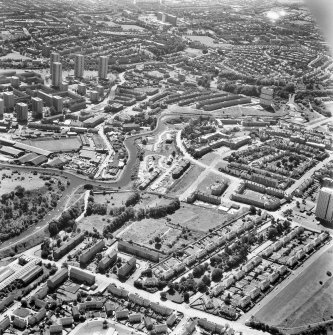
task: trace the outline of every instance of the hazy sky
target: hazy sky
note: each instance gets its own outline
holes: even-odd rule
[[[333,0],[305,0],[305,2],[309,7],[315,19],[317,20],[318,24],[322,29],[328,42],[330,43],[331,49],[332,51],[333,49]]]

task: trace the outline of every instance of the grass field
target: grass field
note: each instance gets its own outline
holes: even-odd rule
[[[162,242],[157,250],[164,252],[169,253],[181,248],[194,241],[194,239],[202,236],[202,232],[193,232],[184,236],[181,229],[171,227],[166,224],[166,218],[162,218],[160,219],[145,219],[141,221],[134,222],[124,229],[120,237],[126,240],[132,240],[144,246],[149,246],[154,249],[155,245],[154,239],[158,236],[161,238]]]
[[[7,169],[2,169],[4,170],[0,170],[0,196],[3,194],[8,193],[14,190],[18,186],[22,186],[27,190],[31,190],[43,187],[45,183],[45,180],[40,179],[39,175],[34,175],[29,172],[21,172],[15,173],[11,170]]]
[[[327,271],[333,272],[333,247],[320,256],[318,260],[310,265],[301,275],[294,280],[283,290],[254,316],[263,322],[272,325],[277,325],[283,327],[289,328],[302,326],[313,323],[333,318],[333,277],[327,276]]]
[[[103,233],[103,230],[104,226],[108,224],[107,219],[112,220],[112,217],[107,215],[103,216],[99,215],[94,215],[93,213],[93,215],[85,217],[78,223],[78,228],[92,232],[94,228],[96,228],[98,232]]]
[[[181,208],[174,214],[170,216],[172,222],[176,224],[178,223],[182,226],[195,230],[205,232],[232,219],[242,213],[232,214],[223,214],[214,209],[209,209],[198,206],[193,205],[183,204]]]
[[[103,204],[107,203],[108,205],[108,212],[109,212],[111,208],[124,206],[126,201],[132,193],[128,192],[118,192],[120,193],[101,194],[95,194],[94,197],[96,203],[100,203]]]
[[[157,220],[153,219],[145,219],[138,222],[133,222],[126,231],[122,234],[122,238],[128,240],[132,240],[139,244],[148,245],[149,241],[159,235],[167,232],[169,228],[165,223],[165,219],[161,219]]]
[[[74,150],[75,151],[79,150],[82,145],[82,144],[81,140],[77,137],[74,137],[70,138],[64,138],[56,140],[55,139],[43,140],[32,140],[24,141],[24,143],[35,147],[53,152],[70,152]]]

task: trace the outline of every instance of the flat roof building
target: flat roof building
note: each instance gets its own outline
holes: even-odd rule
[[[101,56],[99,57],[98,68],[98,77],[102,79],[107,79],[108,67],[108,56]]]
[[[325,221],[331,223],[333,222],[333,188],[324,187],[319,191],[319,196],[317,202],[316,212],[316,217]]]
[[[43,100],[40,98],[36,97],[32,97],[31,99],[32,105],[32,116],[35,118],[41,118],[43,115]]]
[[[53,62],[52,67],[52,86],[56,87],[60,87],[60,86],[62,83],[62,64],[59,62]]]
[[[74,73],[74,76],[77,77],[82,78],[84,75],[84,56],[80,54],[76,54],[78,55],[75,55]]]
[[[22,122],[26,122],[28,119],[28,105],[25,103],[24,103],[20,102],[22,103],[17,103],[16,106],[17,121]]]
[[[53,67],[53,63],[56,62],[60,62],[60,55],[61,54],[57,53],[53,52],[55,53],[51,53],[50,58],[50,72],[52,76]]]

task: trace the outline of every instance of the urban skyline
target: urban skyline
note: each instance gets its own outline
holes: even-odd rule
[[[73,335],[97,334],[184,335],[214,334],[233,335],[300,335],[331,334],[333,330],[332,275],[333,267],[333,61],[330,34],[330,1],[246,0],[102,0],[98,1],[36,0],[1,0],[0,8],[0,334]]]

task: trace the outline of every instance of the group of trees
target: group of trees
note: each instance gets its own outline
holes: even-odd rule
[[[289,230],[291,225],[290,221],[286,220],[282,223],[279,221],[271,226],[268,230],[267,233],[267,238],[271,240],[274,240],[284,232]]]
[[[113,219],[110,224],[105,226],[103,230],[103,236],[109,236],[110,233],[112,233],[118,229],[122,226],[127,222],[134,219],[135,217],[135,212],[133,208],[132,207],[128,207],[120,214]]]
[[[19,185],[11,192],[3,194],[0,199],[0,241],[3,241],[18,235],[40,220],[43,219],[50,209],[56,207],[57,203],[64,186],[62,183],[56,184],[53,180],[53,184],[45,185],[49,189],[41,188],[34,190],[25,190],[25,188]],[[60,191],[60,186],[62,187]]]
[[[231,82],[228,82],[223,85],[218,87],[225,91],[236,94],[242,94],[248,96],[254,96],[259,97],[261,92],[261,86],[252,85],[246,84],[245,85],[241,84],[235,84]]]
[[[95,203],[94,200],[93,196],[89,196],[88,201],[86,212],[86,216],[89,216],[94,214],[101,215],[106,215],[107,213],[107,205],[105,204]]]
[[[125,205],[126,207],[133,206],[139,202],[141,197],[140,198],[140,193],[138,192],[134,192],[136,193],[131,194],[127,200],[125,201]]]
[[[106,236],[118,229],[127,222],[134,219],[141,220],[146,217],[159,218],[173,213],[180,208],[180,203],[178,199],[177,200],[173,200],[169,203],[165,205],[161,206],[153,207],[145,208],[147,209],[140,208],[136,210],[132,207],[119,207],[117,210],[117,216],[112,220],[110,224],[104,227],[103,231],[103,235]],[[112,209],[110,212],[110,216],[114,214],[116,209]]]
[[[200,76],[197,80],[197,83],[198,85],[208,89],[209,87],[210,89],[211,77],[212,76],[206,75],[201,77]]]
[[[52,236],[58,235],[59,231],[66,229],[64,228],[66,228],[71,231],[76,229],[76,226],[75,219],[82,213],[83,209],[81,204],[77,203],[78,204],[74,205],[67,210],[62,213],[60,217],[56,220],[51,221],[49,224],[49,231],[51,235]]]
[[[251,320],[246,323],[246,325],[252,328],[264,331],[274,335],[284,335],[284,333],[277,328],[273,326],[270,326],[253,318]]]

